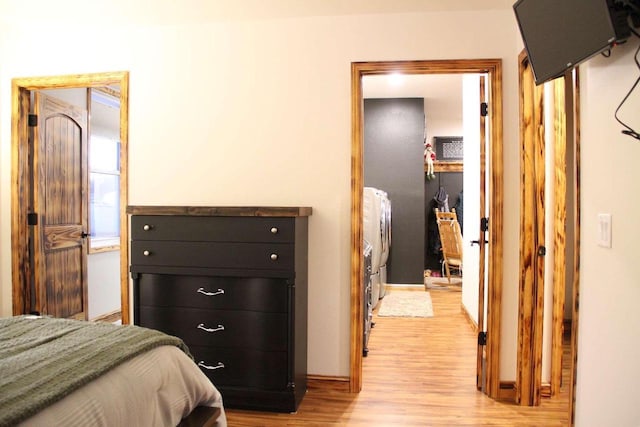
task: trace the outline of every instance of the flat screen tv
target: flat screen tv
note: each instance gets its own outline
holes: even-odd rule
[[[540,84],[563,75],[568,70],[589,58],[612,47],[613,45],[622,41],[630,35],[628,27],[625,32],[626,14],[620,12],[621,8],[613,8],[613,0],[518,0],[513,7],[520,30],[534,75],[536,84]]]

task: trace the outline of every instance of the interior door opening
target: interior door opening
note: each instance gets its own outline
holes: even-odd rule
[[[485,209],[486,181],[486,115],[479,105],[486,104],[486,76],[472,73],[456,74],[368,75],[363,77],[364,121],[364,238],[368,244],[384,246],[384,242],[375,242],[375,234],[369,228],[378,222],[367,217],[371,212],[368,199],[373,187],[391,200],[392,223],[408,230],[393,227],[393,241],[400,245],[392,245],[392,262],[386,262],[387,274],[383,274],[382,266],[373,267],[370,281],[375,306],[379,306],[388,285],[409,284],[434,290],[447,289],[462,291],[463,285],[481,289],[479,278],[486,270],[486,257],[479,257],[479,252],[484,252],[484,236],[479,236],[480,218],[488,216]],[[455,215],[459,227],[451,227],[451,220],[436,220],[436,207],[440,216]],[[476,302],[469,308],[461,303],[463,308],[477,313]],[[458,237],[442,240],[441,234],[452,230],[444,235]],[[415,196],[424,188],[424,199]],[[410,178],[422,176],[422,170],[425,175],[417,181]],[[483,317],[479,316],[477,323],[482,324]],[[430,150],[433,157],[426,155]]]
[[[350,391],[357,392],[362,388],[362,321],[363,305],[361,300],[362,290],[362,244],[363,238],[362,219],[363,157],[363,101],[362,80],[365,76],[398,73],[411,75],[430,74],[455,74],[466,73],[487,74],[493,108],[489,121],[492,132],[490,136],[492,150],[489,154],[492,167],[489,172],[491,174],[490,189],[492,196],[489,207],[494,217],[489,236],[490,246],[488,272],[493,287],[492,298],[486,302],[492,309],[487,324],[495,333],[485,349],[488,361],[486,372],[483,376],[487,381],[488,386],[484,388],[491,397],[498,397],[498,354],[500,319],[494,314],[499,311],[501,288],[501,269],[497,267],[497,254],[501,254],[502,206],[502,177],[501,105],[501,64],[499,60],[471,61],[426,61],[404,62],[352,63],[352,105],[353,109],[352,168],[352,257],[351,261],[352,335],[350,381]]]
[[[43,156],[53,159],[51,172],[59,164],[64,170],[55,176],[68,175],[70,169],[83,169],[75,155],[88,157],[88,151],[79,152],[71,147],[65,155],[56,156],[58,145],[45,141],[40,152],[30,150],[29,138],[33,132],[29,115],[36,98],[55,90],[68,90],[83,94],[86,98],[85,106],[91,108],[88,99],[95,88],[117,88],[120,92],[110,94],[120,107],[114,118],[119,130],[114,131],[119,142],[117,157],[118,175],[111,180],[120,194],[112,202],[112,209],[116,214],[121,231],[118,240],[120,251],[115,256],[116,262],[109,272],[115,279],[116,289],[111,292],[116,294],[117,301],[114,306],[121,315],[122,323],[129,323],[129,295],[127,270],[128,248],[128,229],[125,212],[127,201],[128,94],[128,72],[122,72],[80,75],[14,79],[12,86],[12,144],[13,148],[12,189],[12,267],[13,313],[20,314],[35,311],[48,311],[41,294],[43,287],[38,281],[48,270],[53,275],[46,280],[64,288],[64,284],[79,274],[86,275],[87,269],[83,268],[81,272],[70,272],[54,263],[49,269],[44,258],[31,257],[32,253],[39,252],[39,248],[50,247],[56,263],[66,257],[61,255],[60,248],[72,245],[60,242],[59,236],[68,235],[81,238],[82,252],[87,253],[87,238],[91,232],[87,219],[81,227],[68,232],[55,229],[55,238],[48,238],[37,225],[40,219],[40,225],[46,224],[50,219],[41,217],[39,212],[32,212],[28,209],[35,207],[34,200],[41,206],[53,200],[55,196],[46,197],[46,191],[32,190],[30,184],[37,185],[40,180],[38,171],[45,164],[41,162]],[[87,187],[74,193],[83,195],[84,200],[89,201],[89,169],[84,167],[82,178]],[[52,128],[64,138],[74,133],[66,124],[58,125],[52,122]],[[88,208],[78,207],[78,203],[66,200],[61,212],[76,209],[86,215]],[[94,317],[87,312],[89,305],[85,299],[82,318]],[[62,118],[75,114],[55,113]],[[59,159],[67,159],[68,164],[60,164]],[[90,134],[89,129],[79,133]]]

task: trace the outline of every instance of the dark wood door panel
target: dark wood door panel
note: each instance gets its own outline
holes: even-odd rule
[[[287,313],[287,298],[288,286],[285,279],[250,277],[219,277],[153,274],[140,274],[139,285],[139,298],[142,304],[149,306],[170,307],[186,307],[208,309],[230,309],[254,311]]]
[[[51,226],[45,226],[44,244],[45,250],[60,249],[70,247],[82,246],[83,240],[83,234],[84,230],[82,224],[77,225]]]
[[[46,182],[45,201],[46,207],[43,217],[47,225],[73,224],[81,224],[83,219],[83,179],[86,172],[82,170],[82,158],[84,153],[82,124],[74,121],[71,117],[54,109],[50,101],[42,114],[51,114],[43,119],[44,145],[43,149],[45,154],[44,175]]]
[[[220,346],[241,349],[258,349],[270,351],[287,351],[287,313],[266,313],[243,311],[211,310],[141,306],[139,310],[140,325],[146,327],[159,330],[168,334],[181,337],[189,347],[193,345],[206,346]]]
[[[38,225],[32,229],[34,277],[34,293],[36,297],[31,309],[40,313],[60,317],[87,318],[87,266],[86,239],[82,237],[87,228],[87,194],[88,172],[87,133],[87,111],[40,93],[35,94],[35,111],[39,121],[34,129],[33,180],[33,209],[38,215]]]
[[[46,303],[43,307],[43,312],[51,316],[65,318],[74,317],[84,319],[83,315],[86,311],[83,287],[82,267],[80,263],[82,249],[81,245],[73,248],[66,248],[61,250],[49,251],[45,257],[45,283]]]

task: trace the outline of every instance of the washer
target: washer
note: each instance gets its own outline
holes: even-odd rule
[[[372,296],[374,308],[377,304],[377,301],[384,296],[386,292],[387,276],[387,262],[389,257],[391,242],[391,202],[386,192],[382,190],[372,187],[364,187],[363,192],[363,238],[372,245]]]
[[[386,292],[386,285],[388,284],[387,277],[387,262],[389,257],[391,242],[391,203],[386,192],[380,190],[379,192],[381,209],[380,219],[381,235],[381,256],[379,269],[381,285],[379,297],[383,298]]]
[[[381,206],[379,192],[376,188],[366,186],[363,190],[363,237],[371,246],[371,296],[373,308],[377,306],[380,295],[381,282],[380,277],[380,265],[382,250],[382,233],[380,224]]]

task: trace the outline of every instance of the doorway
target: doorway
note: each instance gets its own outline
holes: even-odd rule
[[[488,120],[490,132],[488,160],[490,165],[489,176],[490,210],[492,217],[492,225],[489,231],[489,251],[488,274],[490,287],[487,302],[487,325],[479,325],[480,332],[486,332],[487,340],[480,350],[486,358],[484,373],[478,375],[486,382],[482,389],[491,397],[498,397],[499,389],[499,378],[498,374],[499,360],[500,302],[501,298],[502,272],[500,262],[502,251],[502,101],[501,79],[502,75],[500,60],[453,60],[448,61],[372,62],[352,64],[352,177],[351,198],[352,202],[351,269],[351,335],[350,388],[351,392],[359,392],[362,387],[362,344],[363,324],[362,279],[363,275],[362,248],[363,231],[362,224],[363,152],[363,104],[362,81],[363,76],[397,73],[408,74],[450,74],[463,73],[486,74],[488,79],[491,113]],[[480,245],[484,245],[484,239],[479,239]],[[478,310],[484,312],[484,306]]]
[[[40,310],[44,303],[39,297],[42,287],[35,278],[46,275],[45,264],[41,261],[33,262],[31,250],[39,250],[39,246],[34,245],[34,241],[43,237],[42,228],[38,226],[40,212],[29,212],[36,191],[32,191],[30,183],[36,169],[33,165],[42,166],[36,157],[32,159],[29,146],[30,134],[29,114],[32,108],[34,96],[37,92],[55,89],[94,88],[117,86],[119,90],[119,128],[120,150],[118,158],[121,173],[117,179],[120,190],[120,196],[118,204],[120,229],[120,247],[119,288],[122,323],[130,323],[127,267],[128,261],[128,225],[125,211],[128,201],[127,189],[128,105],[128,72],[114,72],[92,74],[13,79],[12,84],[12,237],[12,271],[13,311],[15,315]],[[69,233],[84,240],[88,230],[78,228]],[[57,280],[63,282],[69,278],[60,276]],[[86,255],[86,243],[82,243],[83,251]],[[88,186],[88,176],[85,170],[86,181]]]

